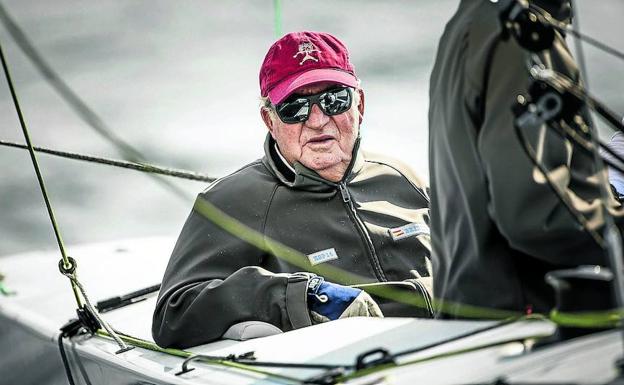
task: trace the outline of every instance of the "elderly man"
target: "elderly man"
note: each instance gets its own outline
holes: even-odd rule
[[[378,283],[405,281],[411,284],[424,303],[430,304],[430,262],[428,219],[428,199],[424,184],[403,166],[381,157],[364,154],[359,148],[361,124],[364,112],[364,95],[345,47],[338,39],[326,33],[300,32],[287,34],[269,49],[260,71],[260,85],[263,101],[261,116],[268,130],[264,157],[213,183],[198,198],[198,202],[207,201],[264,237],[265,247],[253,246],[204,217],[195,209],[191,212],[175,247],[165,274],[153,321],[153,337],[160,346],[188,347],[219,339],[232,326],[247,321],[260,321],[286,331],[348,316],[377,316],[402,314],[396,307],[380,302],[381,307],[366,293],[349,285],[364,287]],[[315,271],[320,266],[330,266],[350,273],[339,285],[304,271]],[[276,241],[307,256],[298,266],[280,257]],[[412,308],[403,314],[429,316],[432,309],[429,305],[415,312]]]

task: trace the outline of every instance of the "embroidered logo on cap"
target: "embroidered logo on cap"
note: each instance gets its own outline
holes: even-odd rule
[[[304,55],[302,59],[298,65],[302,65],[305,61],[310,60],[314,60],[312,61],[318,62],[318,59],[310,55],[314,52],[320,52],[317,48],[312,42],[308,41],[307,42],[303,42],[299,45],[298,50],[298,52],[292,57],[295,58],[300,55]]]
[[[420,235],[429,235],[430,233],[429,227],[425,224],[419,223],[411,223],[400,227],[388,229],[388,231],[394,241],[397,241],[408,237]]]
[[[308,255],[309,260],[312,265],[315,265],[333,260],[338,259],[338,256],[334,248],[330,248],[332,249],[328,249],[313,253]]]

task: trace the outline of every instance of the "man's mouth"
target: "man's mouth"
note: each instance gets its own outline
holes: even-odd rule
[[[335,139],[333,136],[329,135],[321,135],[310,138],[308,141],[308,144],[319,144],[326,143]]]

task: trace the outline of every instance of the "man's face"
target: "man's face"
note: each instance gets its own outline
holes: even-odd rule
[[[354,90],[360,93],[360,98],[354,98],[351,108],[347,111],[338,115],[326,116],[317,104],[313,105],[308,118],[305,122],[291,124],[282,122],[276,113],[270,114],[266,107],[261,110],[262,117],[273,138],[277,143],[281,153],[291,165],[298,161],[308,168],[314,170],[326,179],[337,182],[341,180],[351,160],[353,147],[357,138],[364,109],[364,96],[362,90]],[[316,94],[328,89],[334,88],[338,84],[325,82],[302,87],[296,90],[293,94],[304,95]]]

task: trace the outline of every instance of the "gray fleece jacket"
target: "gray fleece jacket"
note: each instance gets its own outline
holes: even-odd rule
[[[163,347],[189,347],[219,339],[230,326],[239,322],[254,320],[270,323],[284,331],[309,326],[311,322],[306,302],[307,277],[296,272],[315,271],[315,267],[330,265],[358,276],[349,278],[341,284],[357,284],[414,279],[431,281],[428,198],[425,186],[408,168],[380,157],[366,155],[356,147],[351,165],[340,183],[329,182],[300,164],[295,164],[293,173],[276,153],[273,139],[267,135],[264,157],[213,183],[200,195],[180,234],[164,276],[153,319],[152,333],[156,342]],[[259,248],[228,232],[199,213],[196,206],[206,200],[223,212],[262,235],[263,245]],[[402,309],[381,303],[386,315],[418,315],[429,316],[431,309]],[[304,256],[294,264],[288,262],[268,238],[298,251]],[[421,285],[421,294],[429,301],[431,286]]]

